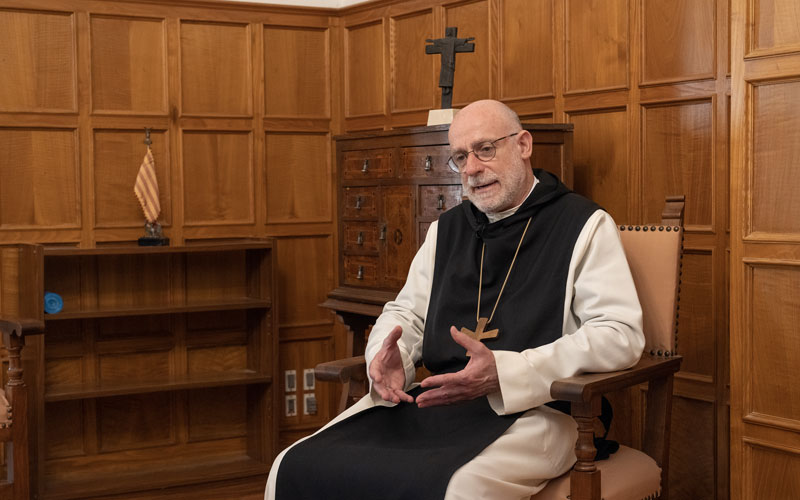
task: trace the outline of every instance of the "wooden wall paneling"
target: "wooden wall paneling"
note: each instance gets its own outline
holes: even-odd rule
[[[265,139],[266,161],[266,220],[267,224],[282,223],[331,222],[332,187],[333,181],[330,165],[331,149],[330,136],[326,133],[290,133],[267,132]]]
[[[627,128],[628,112],[622,109],[575,113],[568,113],[569,122],[575,124],[573,157],[574,173],[574,189],[598,203],[620,224],[628,222],[629,192],[632,186],[629,177]]]
[[[686,195],[686,226],[688,231],[716,231],[713,211],[714,197],[713,143],[714,103],[713,99],[693,102],[681,102],[655,106],[644,105],[642,109],[642,185],[644,221],[659,221],[664,199],[667,194],[681,193]]]
[[[263,31],[264,68],[265,72],[264,87],[264,116],[287,117],[304,117],[327,118],[331,117],[330,108],[329,62],[330,58],[330,30],[326,29],[279,26],[264,26]]]
[[[440,107],[438,87],[439,75],[435,71],[440,63],[440,56],[425,54],[426,39],[440,38],[435,29],[433,8],[396,16],[389,18],[390,34],[390,65],[391,77],[390,100],[392,113],[407,111],[436,109]]]
[[[345,41],[344,45],[345,57],[345,94],[344,98],[345,104],[344,112],[346,118],[385,114],[384,47],[384,19],[379,20],[359,25],[345,27]]]
[[[445,5],[444,20],[445,26],[453,26],[458,27],[458,38],[474,37],[475,48],[474,52],[459,54],[456,59],[456,69],[454,78],[453,99],[453,107],[463,107],[470,102],[494,96],[492,85],[496,69],[495,62],[496,40],[491,39],[498,31],[497,20],[492,18],[493,10],[488,0],[469,0]],[[438,33],[437,38],[442,37],[444,33]],[[438,63],[436,69],[441,67]]]
[[[111,16],[90,15],[92,112],[126,112],[167,114],[167,69],[166,64],[167,48],[165,18],[131,18]]]
[[[715,307],[716,291],[722,287],[713,278],[716,267],[714,249],[698,249],[685,247],[682,264],[681,294],[678,329],[678,351],[684,358],[681,368],[681,375],[699,375],[710,384],[717,377],[717,353],[715,347],[717,339],[717,317]]]
[[[795,167],[800,161],[800,150],[795,143],[800,120],[797,115],[800,108],[796,100],[800,92],[800,80],[771,82],[754,86],[752,93],[753,119],[752,154],[752,170],[749,174],[750,193],[748,236],[752,237],[800,239],[800,199],[796,194],[800,188],[800,178],[796,175]]]
[[[789,499],[800,497],[800,455],[796,447],[788,446],[769,446],[754,440],[745,443],[746,476],[744,480],[746,486],[743,492],[746,498],[764,498]]]
[[[750,28],[747,34],[748,44],[746,57],[752,57],[771,54],[793,52],[800,50],[800,12],[797,8],[797,4],[792,0],[762,0],[751,2],[752,8],[748,13],[748,24]]]
[[[715,46],[716,42],[716,0],[647,0],[642,3],[642,44],[641,81],[642,85],[692,80],[714,78],[716,74]]]
[[[630,46],[629,22],[630,0],[593,0],[588,4],[582,1],[566,0],[566,38],[565,93],[628,88],[628,81]]]
[[[254,199],[255,193],[252,150],[253,135],[244,131],[212,131],[188,130],[183,132],[182,150],[184,189],[184,225],[255,224],[255,212]]]
[[[745,419],[752,414],[763,418],[783,420],[782,426],[796,430],[800,429],[800,390],[787,391],[787,381],[800,378],[800,368],[796,361],[800,355],[800,339],[797,335],[797,326],[800,322],[800,310],[797,306],[797,291],[800,287],[800,262],[770,263],[748,262],[747,279],[748,297],[752,310],[745,326],[748,339],[749,355],[745,367],[750,377],[744,393]]]
[[[501,18],[499,31],[500,43],[499,51],[500,55],[500,99],[519,99],[552,96],[554,92],[554,72],[557,71],[554,64],[554,0],[503,0],[502,5]]]
[[[60,113],[77,111],[77,95],[75,21],[73,13],[5,8],[0,10],[0,59],[9,70],[0,72],[0,108],[3,112],[14,111]]]
[[[333,408],[332,392],[335,388],[327,384],[318,383],[313,378],[313,368],[320,362],[331,359],[333,355],[333,342],[329,339],[282,342],[280,346],[281,356],[281,392],[283,401],[281,407],[281,428],[287,430],[292,439],[297,439],[316,430],[330,419]],[[286,370],[294,371],[294,388],[286,384]],[[291,442],[282,441],[281,448],[288,446]],[[293,403],[294,415],[287,411]]]
[[[183,115],[228,116],[248,116],[253,114],[252,71],[252,56],[250,26],[246,24],[229,24],[193,21],[182,21],[180,27],[181,110]]]
[[[0,128],[0,141],[4,146],[0,151],[0,216],[0,229],[11,229],[22,228],[29,229],[44,228],[48,229],[77,228],[80,224],[80,201],[79,192],[80,172],[78,164],[78,149],[76,129],[64,129],[30,128],[25,129],[9,128]]]
[[[715,405],[711,402],[677,396],[673,398],[671,439],[675,445],[670,446],[670,482],[669,489],[671,498],[687,499],[715,498],[715,460],[714,445],[715,439],[714,419]]]
[[[334,272],[331,264],[334,253],[331,237],[326,235],[284,238],[279,239],[277,255],[281,265],[278,271],[278,292],[281,299],[278,312],[281,330],[287,327],[331,325],[333,320],[330,311],[317,306],[326,299],[328,292],[334,287]],[[281,338],[287,338],[282,334]]]
[[[93,153],[94,219],[96,228],[134,227],[143,233],[142,227],[145,221],[141,206],[133,193],[133,187],[141,164],[146,152],[146,147],[143,143],[144,134],[142,130],[117,130],[95,129],[93,136]],[[164,228],[171,227],[172,217],[169,135],[166,130],[152,130],[151,134],[153,158],[154,158],[161,210],[158,220]]]

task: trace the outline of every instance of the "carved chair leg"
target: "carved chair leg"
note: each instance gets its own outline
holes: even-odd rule
[[[596,453],[594,445],[594,418],[600,414],[600,399],[598,397],[590,403],[581,404],[572,402],[572,415],[578,425],[578,439],[576,443],[575,450],[577,461],[570,474],[570,500],[600,500],[601,473],[596,467],[594,460]]]

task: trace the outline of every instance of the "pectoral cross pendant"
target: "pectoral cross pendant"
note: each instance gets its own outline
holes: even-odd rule
[[[461,332],[477,340],[491,339],[497,337],[499,333],[499,329],[495,329],[487,331],[484,330],[488,322],[488,319],[484,317],[480,317],[478,321],[475,332],[470,330],[465,327],[462,327]]]

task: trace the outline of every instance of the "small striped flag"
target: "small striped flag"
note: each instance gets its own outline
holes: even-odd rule
[[[149,145],[146,154],[140,167],[135,181],[134,192],[138,199],[142,207],[146,220],[151,223],[155,223],[160,213],[159,192],[156,175],[153,155]]]

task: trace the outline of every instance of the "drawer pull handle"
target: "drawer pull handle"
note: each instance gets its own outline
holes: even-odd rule
[[[402,243],[403,239],[403,234],[401,230],[397,229],[394,233],[394,241],[396,245],[400,245]]]
[[[357,238],[357,244],[359,245],[363,245],[363,232],[361,231],[359,231]]]
[[[438,203],[437,208],[438,210],[442,210],[444,207],[444,197],[441,193],[438,197]]]
[[[359,265],[357,274],[356,279],[361,280],[363,280],[364,275],[363,274],[363,266]]]
[[[432,158],[429,154],[428,156],[426,156],[424,168],[425,171],[430,171],[432,168]]]
[[[355,208],[356,210],[360,210],[362,207],[362,200],[361,196],[357,196],[356,201]]]
[[[369,166],[369,159],[365,159],[362,165],[361,173],[367,173]]]
[[[379,240],[384,241],[386,240],[386,235],[387,229],[385,223],[381,228],[380,234],[379,236]]]

